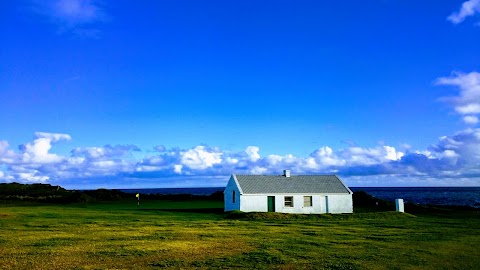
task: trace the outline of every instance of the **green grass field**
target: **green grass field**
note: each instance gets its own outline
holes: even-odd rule
[[[195,268],[217,268],[346,269],[480,269],[480,213],[473,211],[461,212],[447,211],[414,215],[391,212],[367,212],[357,209],[358,213],[347,215],[296,216],[273,214],[262,214],[238,215],[239,218],[228,218],[222,211],[223,203],[214,201],[171,202],[167,201],[143,201],[139,208],[134,201],[59,205],[8,203],[0,204],[0,269],[145,269],[172,268],[176,269]]]

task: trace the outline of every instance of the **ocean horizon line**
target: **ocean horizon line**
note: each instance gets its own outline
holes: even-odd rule
[[[225,186],[203,186],[199,187],[126,187],[114,188],[100,187],[96,188],[74,189],[66,189],[69,190],[95,190],[99,189],[118,190],[131,190],[154,189],[212,189],[225,188]],[[347,187],[357,189],[362,188],[480,188],[480,186],[349,186]]]

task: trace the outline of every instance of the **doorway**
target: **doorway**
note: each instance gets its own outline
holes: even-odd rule
[[[330,213],[329,208],[329,203],[328,196],[325,196],[325,207],[326,213]]]
[[[269,196],[267,197],[268,207],[268,212],[275,212],[275,196]]]

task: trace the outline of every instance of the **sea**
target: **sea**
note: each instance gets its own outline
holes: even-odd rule
[[[398,198],[404,199],[405,202],[420,204],[439,205],[469,206],[476,208],[480,208],[480,187],[351,187],[352,192],[363,191],[377,198],[392,201]],[[224,187],[200,187],[196,188],[161,188],[139,189],[121,189],[119,190],[128,193],[157,194],[181,194],[204,195],[209,195],[215,192],[219,191],[223,192]]]
[[[359,191],[363,191],[377,198],[392,201],[396,199],[402,199],[407,202],[425,205],[442,205],[467,206],[476,208],[480,208],[480,187],[351,187],[350,189],[354,192]]]

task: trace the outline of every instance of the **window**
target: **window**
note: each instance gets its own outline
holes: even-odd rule
[[[304,196],[304,207],[312,207],[313,203],[312,205],[312,196]]]
[[[285,204],[285,207],[292,207],[294,206],[293,201],[293,196],[285,196],[284,200]]]
[[[235,203],[235,191],[232,191],[232,203]]]

